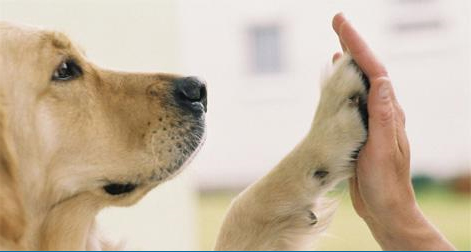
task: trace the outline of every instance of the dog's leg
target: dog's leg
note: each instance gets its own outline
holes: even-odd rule
[[[287,250],[308,249],[316,234],[323,230],[328,224],[333,211],[321,198],[322,195],[342,180],[352,175],[354,170],[355,160],[359,149],[366,139],[367,132],[366,128],[367,122],[366,101],[369,84],[350,56],[346,55],[336,63],[329,77],[324,81],[320,100],[310,132],[289,155],[284,158],[273,170],[260,180],[248,188],[234,200],[221,228],[215,248],[219,250]]]

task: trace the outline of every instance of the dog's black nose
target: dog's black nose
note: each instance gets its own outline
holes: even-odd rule
[[[185,77],[175,81],[175,99],[178,104],[182,107],[190,110],[196,112],[202,112],[202,110],[207,111],[207,95],[206,84],[198,78],[194,77]]]

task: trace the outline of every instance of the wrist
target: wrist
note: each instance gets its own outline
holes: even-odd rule
[[[383,217],[390,221],[379,220],[374,218],[365,219],[366,222],[375,238],[384,250],[454,250],[454,248],[443,236],[425,217],[417,205],[412,208],[397,215],[393,215],[389,218],[384,216]]]
[[[417,229],[421,226],[422,218],[421,214],[417,213],[415,207],[407,211],[393,211],[384,213],[380,216],[372,216],[365,219],[365,220],[375,239],[376,239],[383,249],[392,248],[396,244],[402,244],[406,242],[402,240],[410,237],[409,232],[415,233],[415,231],[411,231]]]

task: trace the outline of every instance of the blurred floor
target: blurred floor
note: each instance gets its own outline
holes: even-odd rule
[[[470,195],[452,193],[445,188],[440,187],[422,191],[416,196],[422,209],[426,215],[459,250],[471,250],[471,199]],[[372,237],[367,227],[355,213],[351,205],[347,190],[338,194],[341,202],[333,222],[325,235],[319,239],[316,249],[321,250],[381,250]],[[237,194],[233,192],[204,192],[199,195],[198,219],[199,249],[206,250],[210,250],[213,248],[219,227],[232,198]]]

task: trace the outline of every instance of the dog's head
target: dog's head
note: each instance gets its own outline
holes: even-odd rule
[[[115,72],[101,69],[89,62],[81,51],[61,33],[39,30],[0,23],[0,110],[4,112],[0,117],[0,146],[6,145],[9,150],[0,150],[0,161],[7,160],[13,162],[0,162],[0,176],[11,176],[7,179],[15,182],[15,198],[27,205],[35,204],[42,212],[46,212],[78,197],[85,197],[95,205],[127,205],[135,202],[152,188],[175,175],[197,149],[204,135],[204,116],[206,109],[206,85],[196,78],[164,74],[144,74]]]

